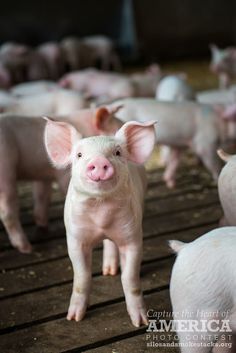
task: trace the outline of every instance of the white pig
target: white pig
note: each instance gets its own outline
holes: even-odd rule
[[[118,73],[110,72],[106,72],[100,71],[96,69],[84,69],[86,70],[75,71],[67,74],[63,76],[59,82],[59,85],[64,88],[69,88],[85,94],[86,96],[93,97],[99,97],[103,96],[108,98],[106,99],[118,99],[116,98],[135,96],[135,89],[134,85],[131,81],[126,75]]]
[[[76,37],[70,36],[63,38],[63,39],[60,44],[63,54],[65,62],[65,66],[66,70],[64,71],[73,71],[85,68],[91,66],[92,66],[91,53],[91,51],[89,47],[84,43]]]
[[[0,46],[0,59],[1,67],[4,67],[7,71],[4,72],[8,82],[9,80],[11,81],[7,83],[16,83],[21,82],[26,79],[25,75],[26,67],[28,64],[29,57],[31,53],[31,49],[27,46],[22,44],[11,42],[6,42]]]
[[[65,221],[67,236],[68,252],[73,265],[74,275],[73,291],[67,316],[68,320],[81,320],[85,314],[88,303],[90,289],[92,248],[100,241],[105,239],[104,244],[104,253],[103,274],[116,274],[118,262],[118,249],[120,254],[122,273],[122,281],[127,307],[132,323],[136,326],[147,323],[146,312],[142,295],[139,275],[142,250],[142,210],[144,194],[146,186],[145,169],[139,165],[144,163],[151,154],[155,141],[154,121],[143,124],[135,122],[131,122],[124,124],[114,137],[92,137],[83,139],[70,124],[53,122],[49,120],[45,130],[45,143],[48,154],[54,165],[59,168],[71,165],[72,175],[65,203]]]
[[[88,102],[77,92],[70,90],[58,89],[58,90],[41,93],[27,96],[17,97],[11,102],[10,100],[8,105],[1,106],[1,101],[0,103],[1,111],[6,112],[17,114],[27,115],[31,116],[48,115],[59,115],[68,114],[88,106]]]
[[[42,118],[2,114],[0,116],[0,158],[1,162],[0,171],[0,218],[4,225],[9,237],[11,244],[20,251],[26,253],[32,251],[31,246],[24,232],[20,223],[17,198],[17,180],[29,180],[34,182],[34,217],[37,225],[41,227],[47,226],[48,220],[48,208],[50,200],[51,182],[56,179],[62,191],[65,193],[70,179],[70,175],[66,169],[58,171],[49,162],[43,141],[43,137],[45,122]],[[103,107],[95,109],[89,109],[81,110],[66,116],[57,116],[56,119],[60,121],[68,121],[84,136],[112,134],[121,126],[121,122],[117,119]]]
[[[117,116],[123,121],[128,121],[130,116],[133,120],[142,121],[147,121],[156,119],[158,122],[158,138],[157,142],[161,145],[165,145],[171,147],[171,152],[168,159],[166,169],[164,175],[164,179],[168,187],[174,187],[175,183],[175,174],[180,161],[180,158],[184,148],[190,147],[202,161],[206,167],[212,174],[216,180],[221,168],[221,164],[216,152],[220,142],[226,138],[226,124],[210,105],[205,105],[193,102],[158,102],[157,100],[149,98],[129,98],[127,99],[118,101],[108,105],[108,109],[123,105],[123,108],[118,111]]]
[[[219,86],[220,88],[224,88],[228,87],[231,80],[233,78],[236,76],[236,48],[234,47],[229,47],[225,49],[221,49],[216,46],[217,45],[212,44],[210,46],[212,57],[210,67],[211,71],[217,74],[218,74],[219,80]]]
[[[60,46],[60,45],[55,42],[46,42],[37,47],[36,51],[43,57],[46,63],[48,71],[48,75],[50,79],[55,80],[59,78],[64,72],[65,65],[64,56],[63,52]]]
[[[156,99],[160,101],[179,101],[194,100],[195,96],[194,92],[191,86],[187,83],[185,78],[177,75],[170,75],[165,77],[164,77],[156,87]],[[160,155],[161,163],[164,167],[168,162],[170,155],[171,151],[169,147],[163,146],[160,151]]]
[[[121,65],[120,60],[116,52],[115,51],[114,42],[109,38],[105,36],[101,35],[94,35],[92,36],[87,36],[81,39],[81,42],[85,44],[89,49],[91,53],[90,54],[90,62],[91,66],[96,66],[97,62],[100,61],[101,63],[101,69],[104,70],[109,70],[111,65],[115,71],[120,71],[121,69]]]
[[[216,229],[207,233],[194,241],[188,244],[177,241],[171,241],[170,246],[178,255],[173,268],[170,285],[170,292],[173,311],[180,343],[182,353],[207,353],[211,352],[211,344],[215,343],[215,335],[231,335],[236,333],[236,269],[235,265],[236,243],[236,227],[225,227]],[[229,350],[215,347],[214,352],[235,352],[235,350]],[[181,328],[181,320],[184,321]],[[232,337],[228,340],[232,343]]]
[[[156,99],[161,101],[179,101],[194,100],[195,97],[194,92],[192,88],[186,81],[186,80],[178,76],[174,75],[170,75],[163,78],[158,85],[156,89]]]
[[[39,94],[52,91],[57,90],[60,88],[56,83],[52,81],[42,80],[37,80],[39,81],[27,82],[18,84],[13,86],[10,90],[11,94],[18,97],[23,96],[29,96],[37,94]]]
[[[135,96],[138,97],[153,97],[155,96],[156,88],[160,80],[161,80],[162,74],[160,66],[157,64],[152,64],[143,72],[138,73],[134,73],[129,76],[131,82],[134,86],[135,90]]]
[[[236,86],[234,85],[233,85],[226,89],[215,89],[198,92],[196,96],[197,101],[201,103],[210,104],[219,104],[226,105],[234,103],[236,99]]]

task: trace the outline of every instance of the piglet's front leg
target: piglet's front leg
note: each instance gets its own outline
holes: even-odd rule
[[[138,327],[143,324],[148,324],[146,312],[146,308],[144,302],[141,288],[140,275],[140,268],[142,252],[142,244],[137,242],[137,244],[132,243],[125,246],[119,247],[120,254],[121,260],[122,274],[121,278],[126,301],[127,310],[130,316],[132,322],[134,326]]]
[[[68,248],[69,256],[71,260],[73,268],[74,273],[73,288],[68,311],[67,320],[73,320],[78,321],[82,320],[85,314],[88,305],[91,283],[91,268],[92,248],[89,244],[85,244],[73,237],[69,237],[68,242]]]

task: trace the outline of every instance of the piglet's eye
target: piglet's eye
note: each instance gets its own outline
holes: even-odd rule
[[[78,158],[81,158],[82,157],[82,153],[80,152],[77,154]]]

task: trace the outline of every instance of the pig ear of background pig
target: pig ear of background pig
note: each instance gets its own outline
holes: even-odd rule
[[[44,119],[47,120],[45,130],[44,139],[47,153],[50,159],[54,165],[58,168],[64,168],[70,164],[71,164],[71,155],[73,144],[77,141],[82,138],[82,137],[72,125],[67,123],[54,121],[47,118]]]
[[[94,123],[97,130],[105,131],[106,130],[106,126],[109,122],[113,114],[123,107],[124,106],[119,106],[117,107],[116,107],[111,110],[109,108],[109,110],[105,107],[101,107],[97,108],[96,113],[95,111]]]
[[[144,123],[139,123],[135,121],[131,121],[124,124],[117,132],[115,136],[120,141],[125,144],[128,152],[128,159],[135,163],[142,164],[146,162],[150,156],[153,150],[156,139],[155,130],[154,126],[157,121],[152,121]]]
[[[219,48],[214,44],[210,44],[209,47],[212,53],[220,50],[219,49]]]
[[[120,109],[124,108],[124,104],[120,104],[116,106],[106,106],[106,109],[109,111],[110,115],[115,115]]]

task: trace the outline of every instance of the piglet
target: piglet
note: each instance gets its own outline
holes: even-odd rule
[[[144,72],[130,74],[130,80],[133,85],[134,85],[135,89],[135,96],[140,97],[153,97],[155,96],[156,88],[158,84],[162,77],[161,67],[157,64],[153,64],[146,68]]]
[[[182,353],[207,353],[212,351],[210,347],[215,343],[215,336],[223,334],[225,337],[221,343],[225,343],[227,334],[231,336],[236,333],[236,271],[235,264],[236,242],[236,227],[225,227],[213,230],[209,232],[192,242],[188,244],[177,241],[171,241],[170,246],[178,255],[173,268],[170,285],[170,291],[172,306]],[[231,350],[223,349],[223,347],[215,347],[213,352],[235,352],[235,347]],[[229,337],[229,343],[232,342],[232,337]]]
[[[89,46],[78,38],[76,37],[71,36],[63,38],[63,39],[60,44],[62,51],[65,63],[65,67],[66,71],[73,71],[81,69],[88,67],[93,66],[93,63],[91,50]]]
[[[1,66],[3,66],[8,74],[9,76],[10,74],[10,81],[12,81],[7,83],[16,83],[24,81],[26,79],[25,74],[26,68],[31,50],[28,46],[22,44],[11,42],[6,42],[0,46],[0,60]],[[9,81],[8,77],[6,81]]]
[[[178,75],[168,75],[162,79],[156,88],[156,98],[158,101],[181,102],[183,101],[194,100],[195,95],[193,90],[191,86],[186,82],[186,77]],[[167,146],[161,146],[160,153],[160,164],[165,167],[168,163],[169,158],[171,158],[171,149]]]
[[[45,130],[45,146],[50,159],[56,168],[62,168],[71,165],[71,178],[66,199],[64,216],[67,235],[68,252],[73,266],[74,274],[73,289],[67,319],[79,321],[84,317],[88,303],[90,290],[92,249],[99,241],[104,240],[104,253],[103,274],[113,274],[117,271],[118,255],[119,250],[122,272],[122,281],[127,307],[132,322],[136,327],[143,323],[147,324],[146,312],[142,295],[139,275],[142,251],[142,221],[144,192],[146,187],[145,171],[141,165],[149,158],[155,143],[155,137],[154,122],[140,123],[131,121],[123,125],[113,137],[100,136],[83,139],[73,127],[67,123],[55,122],[48,120]]]
[[[162,101],[179,101],[194,100],[194,92],[191,86],[187,83],[185,79],[176,75],[168,75],[162,79],[156,89],[156,99]]]
[[[169,188],[175,187],[175,178],[176,172],[181,160],[181,156],[185,148],[190,147],[201,160],[207,169],[211,172],[214,179],[217,179],[221,169],[221,162],[217,156],[216,151],[220,144],[228,139],[227,124],[216,112],[211,106],[188,101],[182,102],[160,102],[154,99],[148,98],[130,98],[117,101],[108,105],[108,109],[113,109],[119,106],[124,106],[118,111],[117,116],[123,121],[128,121],[130,116],[133,120],[141,121],[145,118],[145,121],[158,119],[158,139],[157,143],[161,145],[167,146],[171,149],[169,154],[163,178]]]
[[[10,93],[14,96],[19,97],[26,96],[30,96],[43,93],[54,91],[59,89],[59,87],[55,82],[47,80],[36,80],[38,81],[26,82],[15,85],[10,89]]]
[[[49,91],[42,92],[37,94],[33,94],[33,82],[32,85],[32,94],[18,97],[12,96],[12,99],[4,104],[0,101],[0,108],[2,112],[8,112],[12,113],[32,116],[49,115],[60,115],[69,114],[76,111],[81,109],[87,107],[88,103],[80,94],[71,90],[57,89]]]
[[[90,52],[91,66],[96,66],[97,62],[100,61],[101,63],[101,69],[104,70],[109,70],[111,65],[115,71],[120,71],[121,69],[121,65],[120,60],[115,50],[114,42],[109,38],[107,36],[99,35],[92,35],[94,36],[89,36],[85,37],[80,41],[89,48]]]
[[[60,46],[55,42],[47,42],[45,43],[44,43],[39,46],[38,47],[36,51],[43,57],[46,63],[48,71],[49,78],[53,80],[55,80],[59,78],[64,72],[65,64],[63,52]]]
[[[100,71],[96,69],[84,69],[86,70],[75,71],[67,74],[62,77],[59,82],[59,85],[64,88],[69,88],[85,94],[86,96],[95,98],[104,96],[108,99],[113,100],[118,98],[125,97],[135,96],[135,86],[127,76],[123,74],[117,73],[112,72]]]
[[[209,46],[211,50],[212,58],[210,66],[211,71],[217,74],[219,78],[219,84],[220,88],[224,88],[228,87],[230,82],[236,75],[236,48],[234,47],[229,47],[225,49],[220,49],[215,45],[213,44]]]

